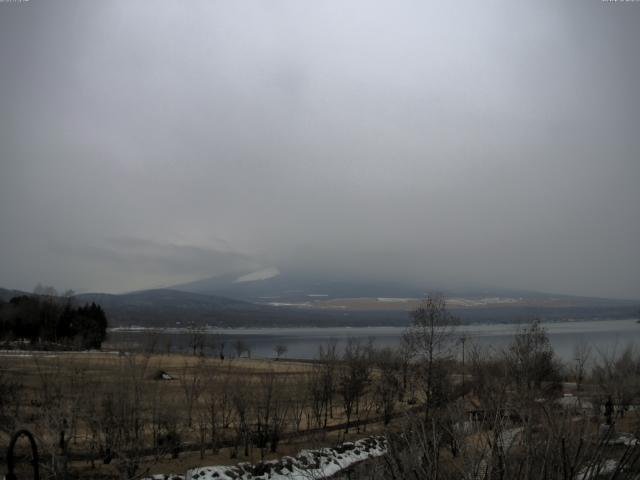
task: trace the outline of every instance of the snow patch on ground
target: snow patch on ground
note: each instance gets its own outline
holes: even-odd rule
[[[616,436],[616,434],[606,441],[606,445],[615,445],[634,446],[638,445],[640,442],[633,434],[620,432]]]
[[[303,450],[295,458],[286,456],[278,460],[269,461],[256,464],[242,463],[235,466],[217,466],[201,467],[189,470],[184,476],[178,475],[154,475],[144,480],[295,480],[303,480],[327,478],[355,464],[368,459],[384,455],[387,451],[386,439],[382,437],[370,437],[354,442],[347,442],[335,448],[326,448],[315,450]]]
[[[563,408],[576,410],[589,411],[593,411],[593,404],[589,401],[580,398],[576,396],[568,396],[566,395],[556,400],[556,403],[563,407]]]
[[[524,429],[521,427],[517,427],[515,428],[507,429],[501,432],[499,436],[498,441],[499,446],[505,450],[509,450],[516,442],[519,438]]]
[[[608,459],[598,466],[593,466],[587,467],[578,473],[575,478],[577,480],[583,480],[594,479],[600,476],[612,473],[616,470],[618,466],[618,462],[612,459]]]
[[[386,303],[405,303],[416,300],[415,298],[405,298],[385,297],[381,297],[377,298],[378,303],[379,302]]]
[[[475,307],[493,305],[513,304],[523,300],[520,298],[497,297],[473,298],[452,297],[446,300],[449,306],[464,307]]]
[[[306,302],[298,303],[278,302],[270,302],[266,305],[277,307],[281,307],[283,306],[288,307],[290,306],[295,307],[310,307],[312,303]]]

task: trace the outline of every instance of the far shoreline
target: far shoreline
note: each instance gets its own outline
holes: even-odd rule
[[[399,330],[408,328],[410,324],[408,321],[406,325],[315,325],[311,326],[305,325],[265,326],[211,326],[207,325],[188,327],[174,327],[144,326],[136,325],[111,327],[107,328],[107,332],[130,332],[171,333],[182,334],[196,332],[210,334],[233,332],[237,333],[250,331],[263,332],[274,330],[295,330],[299,331],[308,330],[353,329],[395,329]],[[543,320],[539,321],[542,326],[546,325],[605,322],[640,322],[640,319],[635,317],[617,318],[601,317],[603,318],[590,318]],[[465,322],[455,325],[455,329],[467,329],[475,327],[504,326],[511,326],[528,325],[537,319],[517,320],[509,322],[498,321],[492,322]]]

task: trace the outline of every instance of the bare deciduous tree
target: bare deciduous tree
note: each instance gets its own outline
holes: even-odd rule
[[[370,378],[371,369],[367,356],[367,352],[355,338],[349,338],[347,343],[340,366],[338,369],[338,380],[339,390],[342,397],[344,411],[346,419],[345,433],[349,432],[350,424],[353,414],[359,412],[361,398],[364,393]]]
[[[194,365],[190,365],[185,360],[180,377],[180,383],[184,396],[186,413],[187,415],[187,426],[192,428],[193,412],[194,406],[202,393],[204,380],[204,362],[201,360]]]
[[[422,386],[425,398],[425,418],[429,417],[430,411],[441,396],[438,388],[442,386],[442,367],[441,362],[449,356],[453,337],[454,326],[459,322],[447,311],[445,298],[441,295],[430,295],[423,299],[417,308],[410,313],[412,323],[405,333],[406,340],[418,362],[422,372]]]
[[[378,371],[378,374],[374,382],[374,394],[378,410],[382,412],[384,425],[388,425],[391,420],[394,411],[397,398],[397,392],[402,383],[400,379],[402,368],[401,354],[388,348],[379,351],[376,356],[375,365]]]
[[[591,356],[591,346],[585,342],[576,343],[574,350],[574,357],[571,366],[571,372],[576,383],[576,390],[580,392],[586,374],[587,366]]]
[[[311,389],[309,388],[310,380],[310,376],[306,374],[298,377],[296,381],[290,382],[288,387],[289,397],[289,406],[291,413],[291,417],[295,433],[300,432],[304,414],[310,410],[310,393]],[[307,421],[307,426],[309,426],[309,421]]]
[[[249,386],[240,377],[235,377],[231,389],[231,399],[235,413],[235,426],[236,432],[234,446],[231,452],[231,458],[237,458],[239,445],[243,442],[244,448],[244,455],[246,458],[249,454],[250,438],[250,427],[249,423],[250,413],[250,393]]]
[[[190,324],[188,328],[189,340],[189,345],[193,355],[204,355],[205,341],[206,335],[204,329],[194,324]]]
[[[243,353],[245,353],[246,352],[248,357],[252,356],[251,355],[251,351],[249,346],[244,340],[238,339],[234,342],[233,346],[237,357],[241,357]]]
[[[277,360],[283,355],[287,352],[288,349],[286,345],[279,344],[274,347],[274,351],[276,354],[276,360]]]
[[[15,428],[17,421],[20,417],[20,409],[23,399],[24,385],[14,376],[5,371],[0,366],[0,432],[11,433]]]

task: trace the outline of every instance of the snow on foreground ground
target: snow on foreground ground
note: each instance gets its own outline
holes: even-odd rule
[[[328,478],[346,468],[364,460],[384,455],[387,450],[386,438],[380,436],[367,438],[353,442],[347,442],[338,447],[313,450],[302,450],[295,458],[286,456],[280,459],[256,464],[242,463],[235,466],[219,466],[201,467],[189,470],[185,475],[171,475],[161,474],[148,477],[144,480],[286,480],[304,480]]]

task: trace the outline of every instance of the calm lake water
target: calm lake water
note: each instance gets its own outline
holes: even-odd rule
[[[253,357],[273,357],[276,344],[288,347],[284,358],[312,359],[317,357],[319,347],[335,340],[339,350],[343,348],[348,338],[357,338],[366,343],[370,338],[377,347],[393,347],[399,344],[404,327],[336,327],[332,328],[322,328],[210,329],[205,336],[205,342],[209,347],[223,340],[225,344],[225,355],[234,356],[233,343],[240,338],[249,346]],[[565,361],[573,359],[575,346],[580,343],[590,343],[594,355],[620,352],[629,345],[640,345],[640,324],[634,319],[608,320],[543,323],[555,352]],[[188,351],[191,334],[182,329],[153,330],[110,330],[108,341],[112,346],[123,344],[145,348],[153,340],[157,352],[169,348],[175,351]],[[459,338],[464,335],[467,339],[466,348],[474,344],[501,350],[512,340],[514,334],[525,326],[521,324],[484,324],[457,327],[454,335]],[[207,353],[213,353],[212,347]]]

